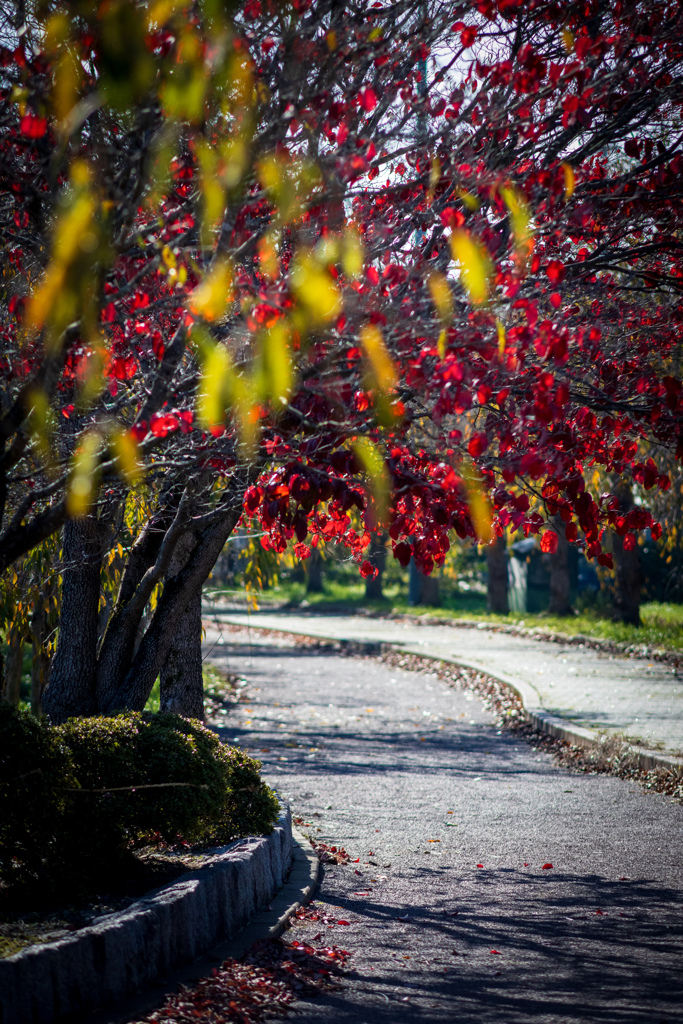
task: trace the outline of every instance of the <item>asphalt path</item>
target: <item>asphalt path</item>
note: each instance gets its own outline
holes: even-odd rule
[[[610,776],[571,774],[540,752],[500,730],[478,701],[431,676],[402,671],[372,659],[335,656],[263,639],[252,644],[231,643],[211,647],[211,661],[246,678],[246,696],[221,723],[221,738],[240,744],[262,759],[266,775],[316,840],[347,849],[351,864],[326,868],[317,898],[322,921],[296,924],[289,934],[305,941],[336,943],[352,953],[341,987],[309,1003],[296,1003],[291,1018],[298,1023],[375,1024],[415,1021],[580,1024],[683,1023],[683,807]]]
[[[463,659],[486,672],[502,674],[529,687],[533,705],[574,724],[615,733],[659,750],[683,756],[683,679],[678,668],[651,658],[618,656],[580,644],[556,642],[509,634],[485,623],[471,624],[471,629],[445,621],[439,625],[413,617],[402,619],[354,614],[326,614],[279,609],[249,612],[243,607],[206,603],[206,617],[220,631],[220,623],[231,623],[246,627],[264,627],[338,639],[393,643],[414,653],[445,658]]]

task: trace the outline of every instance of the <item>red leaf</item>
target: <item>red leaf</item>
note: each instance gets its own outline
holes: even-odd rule
[[[475,866],[478,868],[483,868],[484,866],[483,864],[479,863]]]
[[[549,279],[555,285],[559,284],[563,279],[565,275],[565,266],[560,260],[551,260],[546,268],[546,272]]]
[[[542,864],[542,870],[548,870],[553,868],[553,864],[549,862]]]
[[[366,559],[362,564],[360,568],[360,575],[364,578],[376,578],[379,574],[378,569],[374,566]]]
[[[558,309],[562,303],[562,299],[559,293],[553,292],[550,296],[550,302],[554,309]]]
[[[503,955],[496,949],[491,949],[490,952],[492,954],[499,955]]]
[[[22,134],[30,138],[41,138],[46,134],[47,128],[47,119],[38,117],[32,113],[27,113],[20,120],[20,129]]]
[[[466,48],[471,46],[477,35],[477,28],[474,26],[466,26],[460,34],[462,46]]]
[[[557,551],[559,538],[557,533],[552,530],[548,530],[542,535],[540,544],[542,552],[547,553],[554,553]]]
[[[360,91],[359,100],[361,106],[365,111],[370,112],[377,106],[377,98],[375,92],[370,86]]]
[[[476,457],[482,454],[488,446],[488,439],[486,433],[480,433],[473,435],[468,444],[468,452],[472,457]]]
[[[351,922],[344,920],[338,920],[336,924],[344,926],[349,926]]]

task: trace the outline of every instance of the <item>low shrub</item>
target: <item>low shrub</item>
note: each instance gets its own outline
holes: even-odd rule
[[[59,839],[69,788],[76,785],[69,753],[61,738],[52,730],[44,728],[28,711],[13,707],[0,699],[0,876],[11,881],[38,874],[46,863],[51,863],[59,858]]]
[[[106,874],[114,861],[136,847],[162,842],[172,844],[182,841],[204,845],[220,845],[244,835],[270,833],[278,812],[278,799],[259,776],[260,763],[237,749],[222,744],[214,733],[199,723],[175,715],[130,712],[114,716],[73,719],[58,727],[45,726],[24,713],[0,704],[0,743],[5,739],[0,756],[0,872],[4,878],[25,876],[71,880]]]

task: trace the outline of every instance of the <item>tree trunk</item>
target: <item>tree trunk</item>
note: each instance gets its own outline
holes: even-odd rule
[[[312,549],[311,557],[307,561],[308,572],[307,589],[307,593],[323,593],[323,562],[321,554],[317,547]]]
[[[64,723],[69,717],[94,715],[97,711],[95,695],[101,560],[102,552],[101,532],[96,516],[90,515],[67,521],[63,535],[63,554],[64,564],[58,643],[48,684],[43,697],[43,710],[54,724]]]
[[[166,661],[160,672],[160,710],[203,721],[204,710],[201,640],[202,636],[201,609],[201,590],[192,597],[180,619],[172,640]],[[182,571],[191,560],[196,538],[188,532],[178,542],[167,574],[165,586]]]
[[[615,596],[613,614],[614,620],[637,626],[640,626],[640,594],[642,582],[639,554],[637,545],[629,551],[624,548],[624,539],[613,533],[613,551],[615,566]],[[617,486],[615,492],[619,500],[619,510],[625,514],[633,507],[632,489],[629,483],[621,482]]]
[[[15,633],[11,632],[8,638],[8,650],[5,658],[3,696],[6,701],[15,707],[19,704],[23,663],[23,657],[24,639]]]
[[[366,578],[365,595],[366,600],[383,600],[383,591],[382,587],[383,575],[386,567],[387,553],[386,546],[387,534],[384,532],[378,535],[374,531],[371,535],[370,545],[367,555],[367,559],[378,571],[378,575],[373,578]]]
[[[234,501],[234,505],[214,521],[199,535],[192,558],[181,572],[167,582],[154,614],[128,672],[119,687],[102,695],[101,711],[108,714],[121,709],[143,710],[154,683],[164,665],[179,628],[181,619],[192,598],[201,597],[201,589],[224,545],[240,518],[242,511],[242,492]]]
[[[508,569],[507,546],[505,535],[496,538],[488,546],[486,550],[488,573],[487,602],[487,610],[496,614],[509,614],[508,591]]]
[[[417,567],[413,557],[409,565],[409,605],[423,605],[431,607],[438,607],[440,603],[439,577],[434,574],[427,576],[421,573]]]
[[[553,526],[558,535],[558,547],[556,552],[549,556],[550,566],[550,580],[549,584],[550,592],[549,605],[548,609],[551,614],[559,616],[568,616],[572,614],[572,609],[570,599],[569,544],[565,535],[565,526],[561,519],[557,518],[553,522]]]

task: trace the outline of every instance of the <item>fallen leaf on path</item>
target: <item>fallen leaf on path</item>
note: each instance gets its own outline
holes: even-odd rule
[[[503,955],[496,949],[491,949],[490,952],[492,954],[499,955]]]
[[[481,863],[479,863],[475,866],[478,868],[482,868],[485,866]]]

